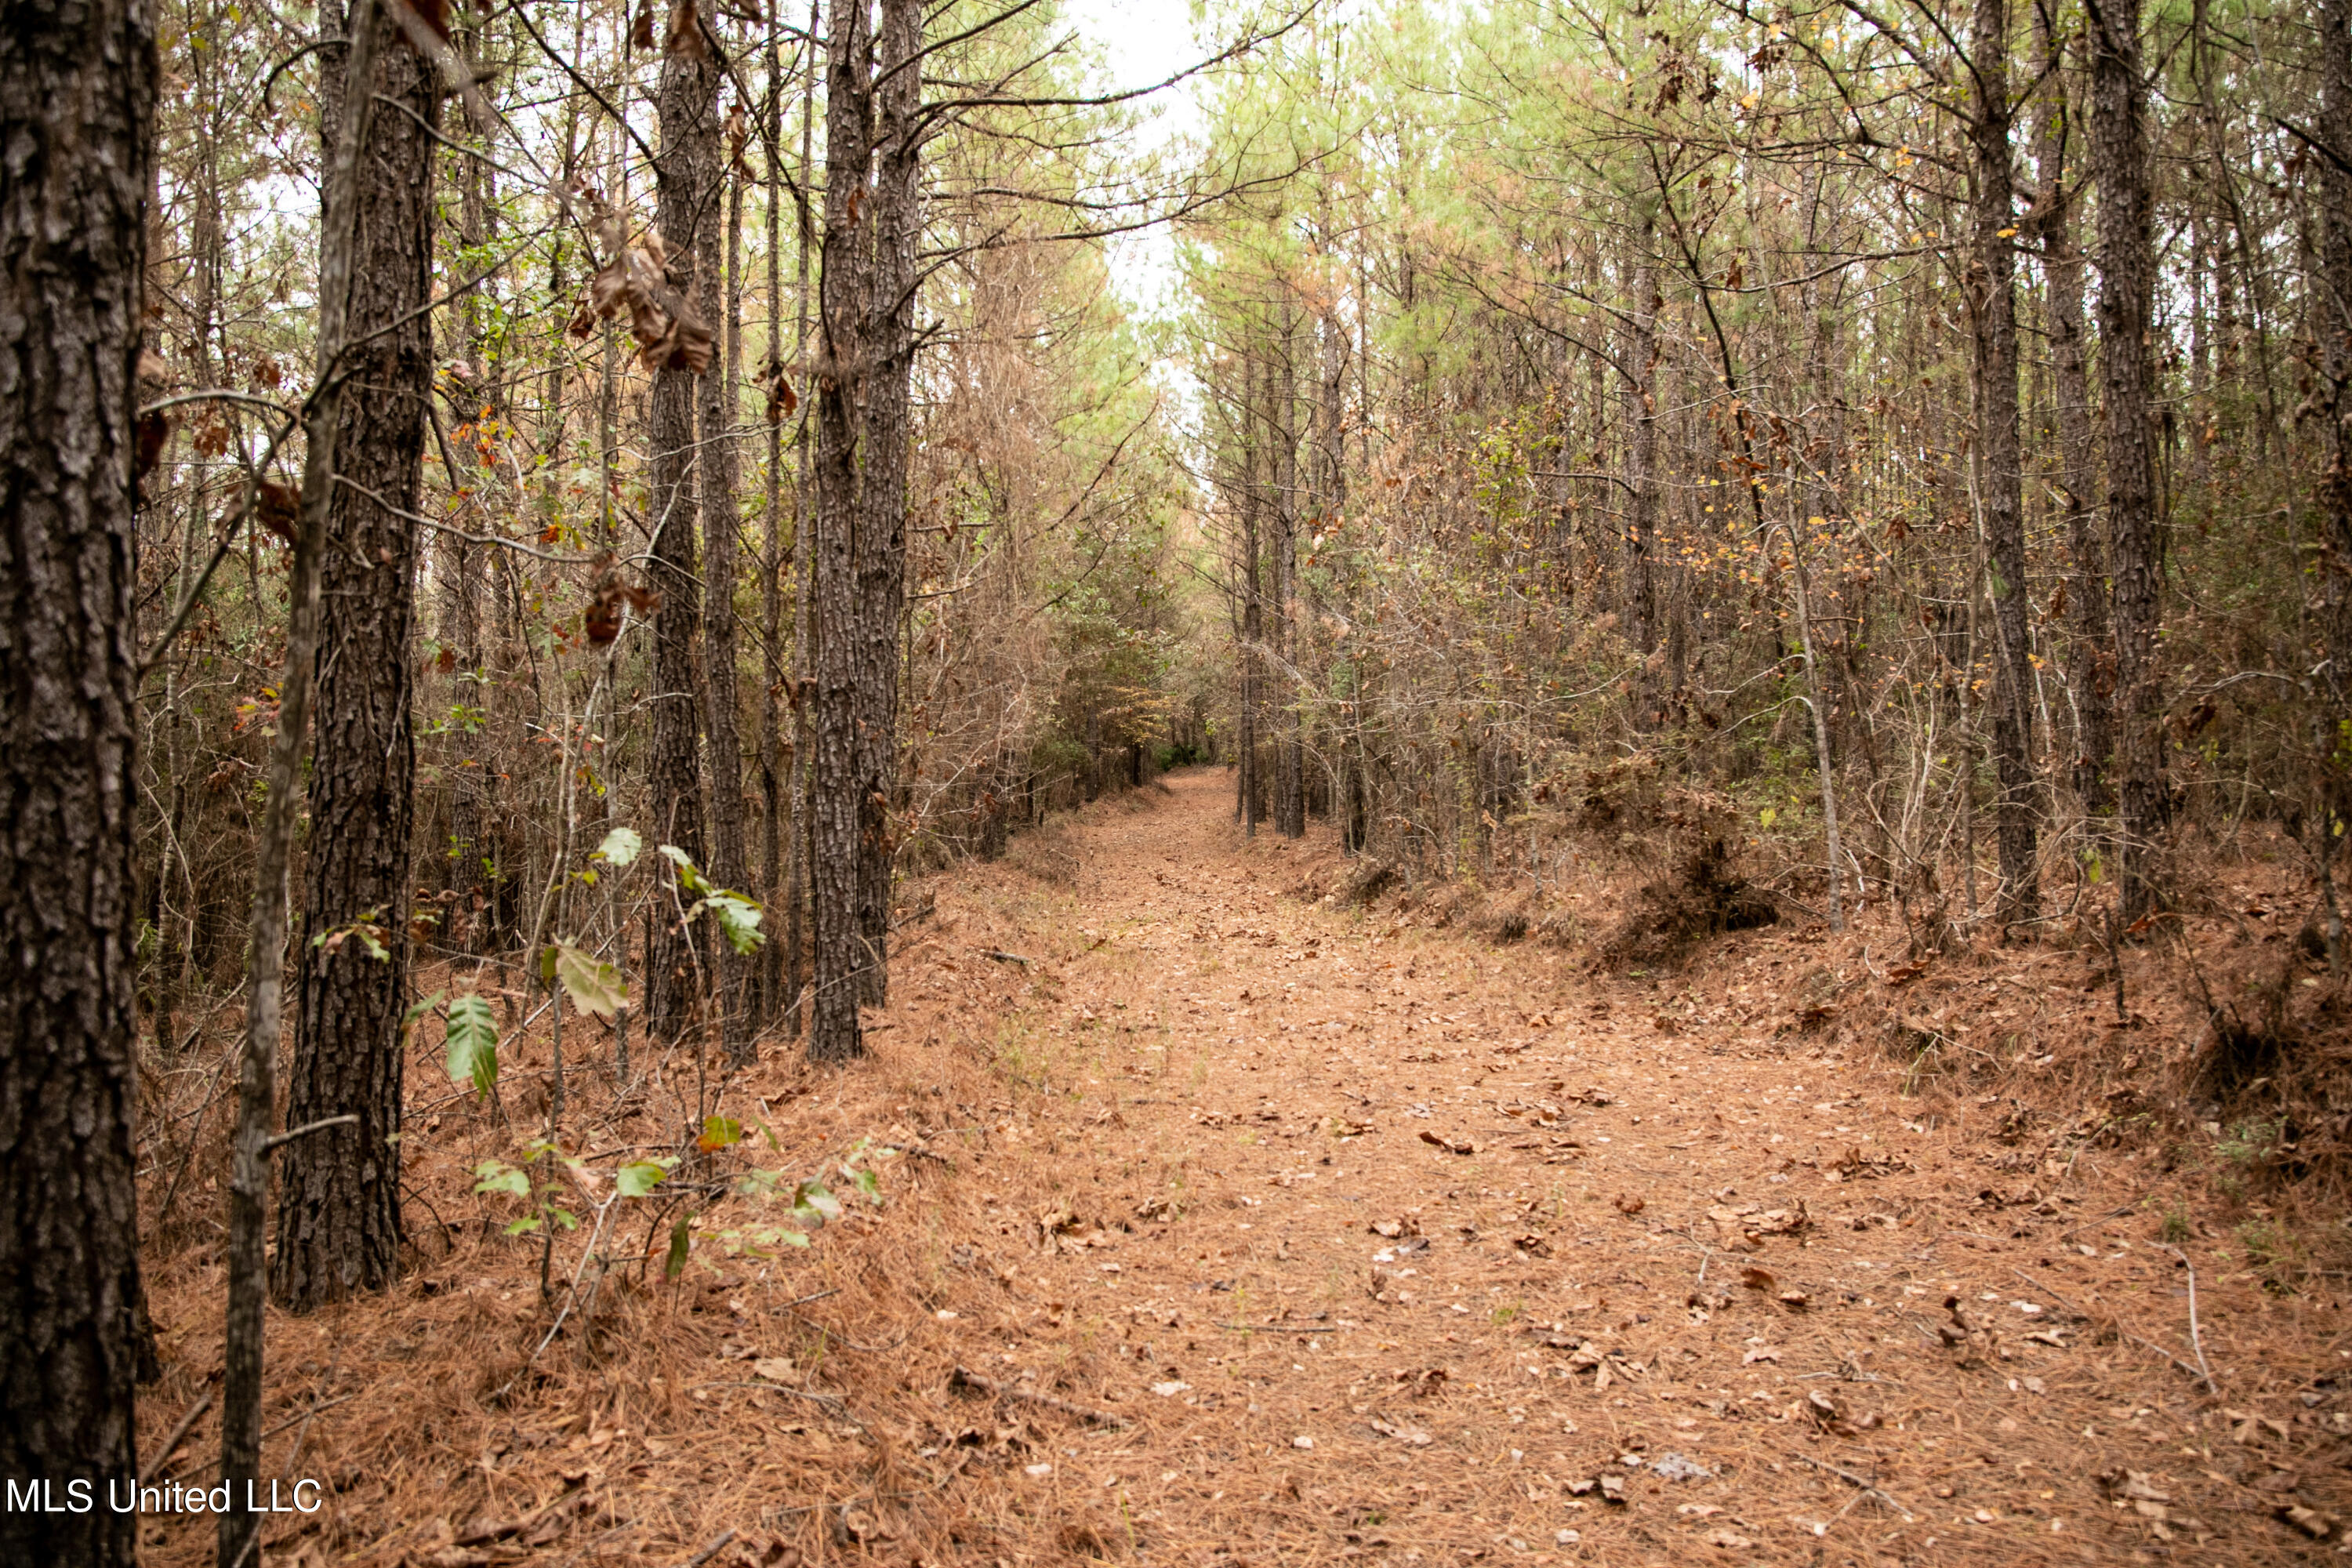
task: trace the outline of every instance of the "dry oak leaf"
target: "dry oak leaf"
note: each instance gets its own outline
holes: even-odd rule
[[[2283,1439],[2289,1436],[2287,1427],[2281,1422],[2256,1413],[2232,1409],[2224,1409],[2222,1415],[2231,1426],[2231,1440],[2241,1445],[2250,1444],[2257,1440],[2265,1429]]]
[[[1429,1446],[1433,1440],[1427,1432],[1414,1427],[1394,1425],[1383,1420],[1374,1419],[1369,1425],[1376,1433],[1397,1439],[1414,1447]]]
[[[2314,1540],[2326,1540],[2336,1529],[2337,1521],[2333,1516],[2299,1504],[2288,1503],[2279,1507],[2278,1517]]]
[[[766,416],[769,425],[779,425],[796,411],[799,399],[781,361],[771,361],[766,373],[760,384],[767,398]]]
[[[1823,1430],[1837,1436],[1854,1436],[1854,1429],[1833,1397],[1826,1390],[1815,1389],[1808,1393],[1807,1405],[1815,1423]]]
[[[2110,1497],[2127,1500],[2163,1503],[2171,1501],[2170,1494],[2156,1489],[2148,1472],[2121,1468],[2102,1472],[2096,1479],[2103,1490]]]

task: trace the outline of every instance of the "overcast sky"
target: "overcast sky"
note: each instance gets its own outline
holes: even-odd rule
[[[1191,0],[1065,0],[1062,12],[1070,24],[1101,51],[1107,79],[1099,84],[1103,90],[1127,90],[1160,81],[1201,59],[1201,47],[1192,36]],[[1164,228],[1113,241],[1110,251],[1115,287],[1138,314],[1159,314],[1175,280],[1171,237]],[[1187,81],[1145,100],[1146,122],[1137,140],[1146,147],[1191,132],[1198,126],[1197,81]]]

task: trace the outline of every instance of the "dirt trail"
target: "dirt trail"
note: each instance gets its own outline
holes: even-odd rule
[[[271,1528],[268,1564],[609,1564],[671,1568],[732,1530],[715,1563],[1161,1564],[1528,1562],[1916,1564],[2298,1561],[2337,1552],[2349,1432],[2340,1303],[2265,1292],[2225,1228],[2158,1200],[2149,1157],[2089,1144],[2063,1164],[2003,1138],[2003,1105],[1905,1099],[1903,1071],[1868,1046],[1803,1029],[1828,951],[1806,931],[1740,932],[1674,983],[1594,979],[1552,950],[1490,945],[1290,895],[1330,846],[1239,839],[1227,775],[1202,770],[1019,839],[1004,865],[958,869],[919,892],[867,1063],[820,1072],[776,1043],[720,1102],[762,1133],[709,1172],[683,1278],[661,1278],[682,1193],[617,1221],[587,1337],[562,1310],[581,1239],[561,1239],[555,1289],[540,1290],[540,1242],[502,1236],[512,1205],[473,1194],[473,1165],[534,1135],[435,1085],[431,1045],[418,1046],[410,1161],[417,1266],[397,1292],[305,1319],[271,1319],[270,1465],[325,1479],[333,1508]],[[806,1250],[732,1251],[761,1200],[724,1194],[744,1163],[814,1164],[862,1147],[908,1151],[880,1163],[881,1206],[856,1203]],[[616,1105],[594,1042],[577,1040],[568,1146],[595,1162],[671,1144],[719,1067],[667,1056]],[[218,1362],[217,1268],[192,1247],[152,1276],[171,1367],[146,1401],[160,1426]],[[208,1521],[149,1526],[151,1563],[209,1561]],[[526,1079],[543,1044],[523,1041],[509,1070]]]
[[[1987,1169],[1993,1111],[1966,1138],[1921,1126],[1888,1064],[1769,1034],[1807,963],[1802,938],[1756,932],[1721,1004],[1675,1024],[1639,985],[1599,984],[1537,948],[1494,949],[1286,898],[1297,848],[1238,842],[1227,775],[1202,771],[1171,780],[1172,800],[1073,830],[1071,894],[1004,905],[1036,952],[1065,952],[1024,1023],[997,1039],[1000,1066],[1040,1093],[977,1175],[1002,1290],[953,1339],[965,1366],[1131,1422],[1092,1436],[1048,1410],[1050,1476],[1007,1466],[1002,1495],[973,1509],[1024,1548],[1072,1518],[1156,1560],[1510,1559],[1958,1563],[2132,1560],[2202,1547],[2239,1561],[2289,1560],[2315,1546],[2273,1515],[2292,1498],[2326,1509],[2335,1480],[2266,1461],[2319,1438],[2224,1420],[2189,1371],[2129,1337],[2141,1334],[2189,1364],[2187,1277],[2122,1171],[2102,1156],[2057,1171]],[[2200,1303],[2204,1352],[2228,1366],[2235,1317],[2263,1318],[2270,1303],[2208,1269]],[[936,971],[900,1011],[935,1037],[955,1027]],[[2239,1384],[2304,1382],[2290,1369],[2232,1365]]]

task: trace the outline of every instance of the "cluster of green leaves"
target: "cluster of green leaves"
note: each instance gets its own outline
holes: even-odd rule
[[[576,1196],[596,1205],[611,1199],[600,1196],[605,1179],[583,1160],[564,1152],[557,1143],[541,1138],[525,1146],[519,1163],[493,1158],[477,1163],[475,1193],[486,1195],[502,1194],[522,1200],[530,1209],[505,1226],[505,1234],[512,1236],[558,1229],[577,1230],[579,1218],[569,1204]],[[618,1167],[612,1178],[614,1196],[625,1199],[642,1198],[653,1194],[677,1163],[674,1157],[633,1160]]]
[[[438,992],[411,1006],[403,1026],[437,1010],[443,1016],[446,1068],[453,1083],[470,1083],[482,1100],[493,1095],[499,1079],[500,1031],[489,1002],[478,993],[462,993],[453,997]],[[547,943],[541,952],[541,978],[551,989],[560,984],[573,1006],[610,1024],[628,1003],[626,984],[616,965],[561,940]]]
[[[494,1093],[499,1076],[499,1028],[488,1002],[476,993],[463,993],[443,1003],[447,993],[437,993],[411,1007],[404,1026],[436,1010],[444,1016],[447,1069],[454,1083],[471,1083],[484,1100]],[[542,946],[539,957],[539,979],[551,992],[559,988],[575,1008],[611,1025],[629,1002],[628,984],[617,965],[560,936]],[[688,921],[709,914],[737,953],[749,954],[765,939],[759,928],[763,911],[756,901],[710,884],[683,850],[666,845],[659,851],[676,866],[680,889],[697,900],[685,912]],[[638,858],[644,840],[633,828],[613,828],[590,858],[593,864],[575,875],[592,886],[598,878],[597,865],[624,869]],[[364,921],[341,931],[322,934],[315,941],[338,944],[347,936],[357,937],[375,957],[385,956],[377,939],[382,933]]]
[[[763,911],[759,903],[737,892],[714,886],[702,874],[687,853],[676,846],[661,845],[658,852],[674,863],[680,889],[698,900],[686,909],[684,919],[690,922],[707,912],[717,923],[724,938],[738,955],[748,955],[767,939],[759,929]]]
[[[895,1156],[896,1149],[876,1148],[862,1139],[845,1156],[824,1163],[814,1175],[796,1176],[782,1170],[753,1168],[740,1173],[731,1184],[734,1195],[756,1202],[758,1217],[743,1224],[701,1229],[699,1236],[718,1243],[730,1256],[774,1257],[780,1249],[808,1247],[815,1232],[842,1216],[845,1207],[828,1184],[827,1177],[838,1181],[876,1207],[882,1204],[878,1177],[868,1161]],[[742,1142],[744,1131],[736,1120],[715,1116],[708,1119],[697,1146],[710,1152]],[[673,1279],[683,1268],[695,1232],[690,1216],[673,1229],[667,1273]],[[772,1152],[782,1152],[772,1131],[762,1126],[760,1131]]]

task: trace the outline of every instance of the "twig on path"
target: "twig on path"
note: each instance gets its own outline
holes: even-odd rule
[[[189,1132],[186,1150],[151,1225],[159,1230],[170,1215],[176,1194],[197,1152],[197,1139],[202,1131],[204,1116],[213,1103],[224,1079],[224,1068],[239,1054],[233,1050],[225,1053],[215,1068],[205,1099],[195,1112],[195,1124]]]
[[[299,1413],[287,1417],[262,1433],[263,1439],[273,1436],[299,1423],[306,1422],[323,1411],[351,1401],[359,1396],[355,1394],[348,1394],[334,1398],[313,1403]]]
[[[1031,1392],[978,1374],[960,1365],[954,1369],[950,1378],[950,1387],[975,1389],[1001,1397],[1036,1405],[1095,1425],[1124,1428],[1128,1424],[1123,1417],[1074,1404],[1048,1395]]]
[[[215,1396],[215,1390],[208,1387],[191,1405],[159,1449],[139,1474],[138,1483],[142,1488],[147,1485],[212,1404]]]
[[[2193,1351],[2209,1394],[2217,1392],[2201,1344],[2201,1338],[2197,1303],[2196,1273],[2184,1251],[2177,1247],[2166,1247],[2181,1263],[2188,1275],[2188,1305],[2189,1331]]]
[[[1258,1324],[1220,1321],[1215,1326],[1228,1330],[1277,1333],[1317,1334],[1341,1332],[1339,1327],[1310,1327],[1272,1323]]]
[[[2200,1379],[2209,1394],[2218,1394],[2218,1388],[2208,1371],[2200,1372],[2158,1344],[2122,1329],[2118,1321],[2116,1331],[2128,1341],[2158,1354],[2186,1374]],[[2078,1316],[2086,1320],[2091,1316],[2083,1308],[2043,1281],[2020,1268],[2012,1267],[2012,1272],[2059,1301]],[[2195,1334],[2196,1321],[2193,1301],[2193,1269],[2191,1314],[2192,1338]]]
[[[1846,1480],[1867,1494],[1875,1496],[1894,1508],[1908,1521],[1917,1517],[1914,1511],[1874,1483],[1843,1468],[1819,1460],[1796,1450],[1785,1450],[1793,1458]]]
[[[680,1568],[701,1568],[736,1538],[738,1531],[730,1527],[685,1561]]]
[[[306,1422],[320,1413],[357,1398],[355,1392],[310,1405],[261,1432],[260,1439],[265,1441],[300,1423]],[[165,1473],[164,1479],[176,1479],[180,1472],[174,1471]]]
[[[291,1455],[285,1467],[289,1473],[299,1473],[299,1463],[312,1422],[321,1406],[314,1395],[311,1406],[297,1434]],[[332,1357],[319,1386],[322,1391],[332,1386],[339,1372],[343,1342],[338,1337]]]

